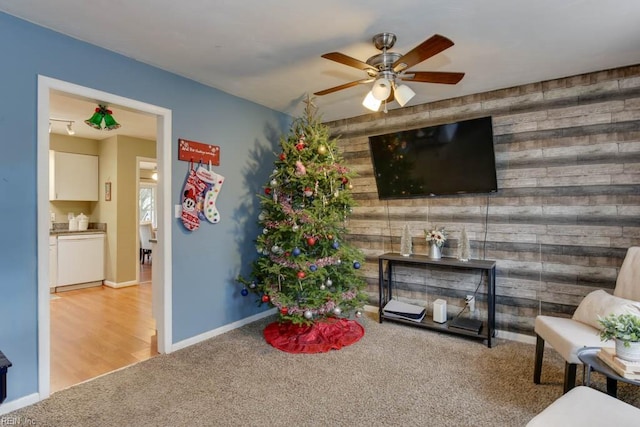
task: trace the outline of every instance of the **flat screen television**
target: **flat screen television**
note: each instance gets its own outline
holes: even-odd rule
[[[417,198],[470,193],[489,193],[497,191],[497,185],[492,120],[491,116],[474,119],[368,137],[379,199]]]

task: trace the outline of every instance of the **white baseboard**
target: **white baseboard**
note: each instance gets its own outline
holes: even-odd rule
[[[277,309],[275,307],[268,310],[221,327],[204,333],[173,344],[171,348],[171,352],[185,348],[198,343],[214,337],[230,331],[277,313]]]
[[[2,415],[27,406],[34,404],[41,400],[39,393],[34,393],[11,401],[5,402],[0,405],[0,415]],[[33,425],[28,422],[30,420],[23,420],[18,418],[9,420],[9,419],[4,417],[0,417],[0,425]]]
[[[135,280],[126,282],[121,282],[117,283],[105,280],[103,285],[113,288],[120,288],[132,286],[137,285],[140,283]]]

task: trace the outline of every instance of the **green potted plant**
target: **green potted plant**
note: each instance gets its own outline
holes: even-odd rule
[[[616,356],[622,359],[630,361],[640,361],[640,317],[632,314],[621,314],[619,315],[611,314],[603,318],[599,318],[598,321],[603,327],[600,332],[600,338],[604,341],[615,339],[616,350]]]

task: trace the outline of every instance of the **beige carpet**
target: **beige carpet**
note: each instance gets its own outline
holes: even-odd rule
[[[541,386],[532,383],[534,346],[499,339],[492,350],[478,341],[388,322],[381,324],[367,317],[360,319],[365,328],[365,335],[358,343],[338,351],[313,355],[293,355],[276,350],[265,343],[261,331],[273,318],[260,321],[169,355],[163,355],[54,394],[47,400],[4,416],[41,426],[323,426],[523,426],[536,414],[562,394],[563,363],[553,351],[546,351]],[[640,406],[640,387],[620,385],[620,398]],[[597,388],[604,389],[604,382],[594,374]]]

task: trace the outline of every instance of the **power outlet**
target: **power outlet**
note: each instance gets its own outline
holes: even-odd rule
[[[472,295],[467,295],[465,298],[465,302],[469,307],[470,313],[472,313],[472,315],[475,311],[475,297]]]

